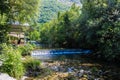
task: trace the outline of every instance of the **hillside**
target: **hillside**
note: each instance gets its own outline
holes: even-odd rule
[[[73,3],[76,3],[78,5],[79,4],[79,0],[41,0],[40,12],[40,16],[38,22],[40,23],[44,23],[50,21],[52,19],[56,18],[57,16],[57,14],[60,10],[60,12],[68,10]]]

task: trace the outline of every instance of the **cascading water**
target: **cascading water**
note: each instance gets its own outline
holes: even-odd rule
[[[66,56],[77,55],[89,54],[92,52],[89,50],[75,49],[56,49],[58,50],[54,49],[49,50],[51,49],[47,50],[36,50],[32,51],[31,56],[38,59],[50,59],[60,56],[64,56],[62,55]]]

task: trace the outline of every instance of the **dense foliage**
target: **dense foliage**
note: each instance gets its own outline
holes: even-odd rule
[[[58,15],[57,19],[55,19],[47,23],[40,27],[40,38],[41,42],[47,44],[51,47],[55,47],[72,48],[79,48],[92,49],[95,54],[96,55],[100,57],[107,58],[107,60],[118,60],[120,56],[120,16],[120,1],[118,0],[113,0],[115,1],[109,0],[92,0],[94,1],[87,0],[83,0],[81,1],[82,5],[82,8],[80,9],[74,5],[73,4],[70,10],[63,13],[58,13]]]
[[[20,23],[28,23],[35,20],[38,16],[37,17],[40,3],[40,0],[8,0],[10,1],[6,0],[6,4],[7,3],[9,4],[7,5],[9,8],[9,12],[7,12],[8,21],[9,23],[13,23],[17,21]]]
[[[85,42],[84,43],[82,47],[88,48],[94,50],[99,56],[109,59],[107,60],[115,59],[113,60],[119,59],[120,53],[120,22],[119,17],[120,19],[120,1],[118,0],[113,1],[109,0],[108,1],[106,0],[99,1],[95,0],[91,2],[90,2],[86,0],[83,4],[82,15],[81,15],[82,17],[80,23],[80,30],[82,34],[81,35],[81,42]]]
[[[19,51],[20,52],[22,56],[26,56],[30,55],[31,52],[34,48],[34,46],[30,44],[25,44],[27,45],[21,46],[18,47]]]
[[[36,19],[38,16],[39,11],[38,8],[39,10],[40,0],[1,0],[0,3],[0,43],[6,42],[7,40],[7,32],[9,32],[9,26],[14,24],[15,22],[19,22],[19,24],[27,23],[31,24],[31,22],[34,22],[38,19]]]
[[[37,40],[35,41],[39,40],[40,35],[38,30],[36,30],[38,28],[33,29],[35,30],[30,31],[29,31],[28,35],[30,40]]]
[[[77,25],[75,24],[77,20],[75,19],[78,18],[80,13],[79,11],[79,7],[76,7],[75,4],[73,4],[70,10],[64,13],[58,13],[58,19],[55,19],[50,22],[43,25],[40,30],[40,39],[42,43],[50,45],[52,47],[67,47],[65,48],[70,47],[76,47],[74,46],[78,44],[76,43],[75,43],[77,39],[76,38],[77,34],[78,36],[77,31],[77,27],[73,27]],[[74,40],[74,44],[73,42]]]
[[[24,74],[24,69],[21,58],[21,55],[18,49],[14,49],[13,47],[9,45],[9,46],[5,44],[4,44],[0,45],[0,46],[2,50],[1,49],[0,62],[1,60],[3,64],[2,65],[1,67],[0,65],[0,72],[8,73],[9,75],[18,79],[20,79]]]
[[[24,22],[24,23],[28,22],[27,23],[31,21],[36,20],[34,19],[39,16],[37,16],[39,11],[39,9],[38,11],[39,7],[38,5],[40,5],[39,2],[40,4],[40,0],[28,0],[30,1],[26,0],[23,1],[19,0],[2,0],[0,3],[0,24],[8,23],[11,24],[17,21],[20,23]]]
[[[8,36],[7,38],[7,33],[9,29],[8,25],[2,24],[0,24],[0,44],[6,42],[7,42]]]
[[[6,41],[7,41],[7,36],[6,38],[8,27],[8,25],[6,25],[7,17],[6,16],[8,12],[9,14],[9,10],[10,10],[8,5],[10,4],[6,3],[6,0],[2,0],[0,3],[0,43],[2,43]]]

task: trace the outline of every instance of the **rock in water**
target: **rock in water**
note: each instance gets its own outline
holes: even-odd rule
[[[0,73],[0,80],[17,80],[13,78],[8,75],[9,74]]]
[[[82,70],[81,68],[80,73],[82,73],[83,75],[84,72],[83,68]]]

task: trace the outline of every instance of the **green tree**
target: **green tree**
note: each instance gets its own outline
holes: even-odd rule
[[[10,11],[8,13],[8,21],[11,22],[19,21],[21,24],[21,22],[28,23],[35,20],[38,16],[39,14],[39,10],[40,0],[9,0],[8,3],[9,3]]]
[[[69,47],[73,47],[74,46],[75,48],[75,44],[72,43],[72,41],[75,41],[76,25],[73,24],[76,19],[79,15],[80,14],[79,11],[80,8],[75,6],[75,5],[74,3],[70,10],[63,13],[58,12],[60,13],[58,13],[58,18],[53,20],[48,23],[44,24],[42,28],[41,26],[40,36],[41,34],[40,39],[41,37],[41,42],[44,42],[48,44],[53,47],[67,47],[65,48]],[[70,45],[72,44],[72,46],[68,46]]]
[[[18,22],[21,24],[26,23],[32,24],[32,23],[37,21],[36,18],[37,16],[38,18],[39,6],[40,0],[22,0],[24,1],[20,0],[4,0],[0,1],[0,43],[6,42],[7,40],[7,33],[9,29],[8,26],[12,25],[13,23]]]
[[[29,36],[30,40],[39,40],[40,38],[40,33],[36,30],[35,30],[31,32],[30,31]]]
[[[4,0],[0,1],[0,43],[6,42],[7,41],[7,37],[5,36],[7,36],[8,26],[6,23],[7,23],[7,16],[6,16],[9,11],[10,10],[9,5],[7,2],[7,0]]]
[[[78,20],[80,20],[80,30],[82,33],[80,37],[81,42],[83,42],[84,43],[80,46],[82,47],[92,49],[98,55],[107,59],[108,60],[118,59],[118,56],[120,56],[120,40],[119,42],[120,36],[119,34],[120,30],[120,26],[119,22],[120,12],[119,14],[120,9],[119,8],[120,4],[119,0],[114,1],[108,0],[93,0],[92,2],[89,0],[85,0],[83,4],[82,13],[82,17]]]

